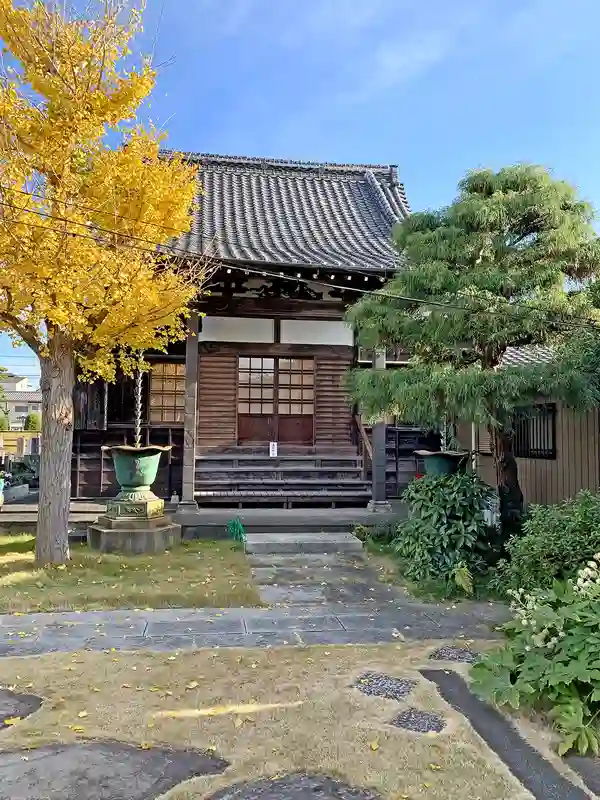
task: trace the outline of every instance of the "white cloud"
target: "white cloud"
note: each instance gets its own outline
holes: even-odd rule
[[[402,37],[380,43],[362,64],[354,86],[339,93],[336,102],[362,103],[415,79],[432,67],[445,59],[454,46],[454,38],[451,34],[438,30],[414,33],[409,37]]]

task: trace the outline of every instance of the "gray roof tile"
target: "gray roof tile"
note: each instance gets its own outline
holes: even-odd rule
[[[189,233],[179,239],[177,246],[193,253],[212,256],[223,261],[260,262],[264,264],[321,266],[331,268],[366,270],[394,269],[399,264],[399,257],[391,241],[391,231],[394,224],[408,215],[409,209],[403,186],[398,181],[397,170],[395,166],[332,164],[198,154],[186,154],[187,159],[198,165],[198,208]]]
[[[501,366],[528,366],[551,362],[555,356],[555,351],[548,347],[540,345],[531,345],[520,347],[508,347],[502,359]]]
[[[41,390],[30,390],[26,391],[12,390],[4,390],[3,395],[0,399],[4,399],[11,402],[38,403],[42,403],[42,394]]]

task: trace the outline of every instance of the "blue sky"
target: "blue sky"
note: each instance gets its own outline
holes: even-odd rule
[[[157,88],[144,114],[169,131],[169,144],[173,149],[318,160],[396,164],[414,210],[451,201],[458,180],[467,169],[482,165],[496,167],[521,161],[540,163],[552,168],[557,176],[577,184],[583,195],[600,209],[600,107],[598,83],[600,59],[596,43],[600,29],[599,0],[384,0],[148,0],[145,32],[138,45],[147,52],[154,49],[155,63],[174,61],[160,70]],[[35,360],[24,351],[13,351],[5,340],[0,342],[0,361],[14,371],[35,372]]]

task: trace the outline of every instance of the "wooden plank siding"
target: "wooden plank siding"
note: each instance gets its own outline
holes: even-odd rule
[[[197,446],[200,454],[237,445],[237,367],[239,355],[309,358],[315,359],[315,389],[314,446],[352,448],[352,409],[344,385],[345,377],[353,362],[354,352],[353,347],[270,344],[225,344],[201,348],[199,354]]]
[[[346,354],[338,351],[336,355],[323,352],[315,357],[315,446],[325,445],[330,446],[347,446],[352,444],[352,407],[345,388],[345,379],[353,361],[354,349],[348,346]]]
[[[581,414],[557,404],[556,425],[556,459],[534,459],[518,458],[519,478],[526,503],[552,504],[570,498],[583,489],[598,491],[600,484],[600,471],[599,467],[600,449],[599,413],[597,409]],[[496,485],[495,472],[491,455],[481,454],[478,458],[478,473],[488,484]],[[470,428],[466,425],[461,427],[459,438],[464,447],[470,447]],[[480,441],[481,445],[487,437],[482,431]]]
[[[200,451],[205,452],[237,443],[237,356],[234,350],[226,349],[199,353],[197,442]]]

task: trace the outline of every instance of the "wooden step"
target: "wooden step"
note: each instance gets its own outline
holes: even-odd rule
[[[339,505],[350,507],[365,507],[371,498],[371,492],[365,488],[348,491],[337,489],[319,491],[315,489],[308,491],[275,489],[251,490],[244,489],[232,490],[206,490],[202,489],[195,492],[195,498],[199,506],[216,505],[238,507],[265,505],[271,505],[285,508],[300,507],[335,507]]]
[[[326,489],[330,487],[343,486],[350,488],[358,488],[369,486],[370,483],[359,478],[331,479],[307,479],[300,476],[292,477],[290,476],[285,479],[269,478],[240,478],[239,476],[232,478],[222,478],[216,479],[206,478],[202,480],[196,481],[196,488],[199,489],[204,486],[208,488],[219,486],[225,486],[239,485],[243,486],[251,484],[261,486],[285,487],[303,483],[312,489],[322,487]]]
[[[331,473],[329,472],[343,473],[348,472],[353,473],[361,470],[361,468],[354,465],[350,466],[316,466],[308,464],[299,466],[289,465],[255,465],[251,464],[237,467],[197,463],[196,466],[196,474],[209,473],[223,473],[236,471],[258,473],[267,472],[290,473],[299,471],[315,473]]]
[[[222,462],[249,463],[264,462],[265,466],[272,464],[279,465],[313,462],[317,466],[323,466],[323,462],[341,464],[341,465],[362,464],[362,457],[357,455],[333,454],[293,455],[279,455],[275,457],[271,457],[267,454],[209,454],[200,456],[196,460],[196,465],[211,462]]]

